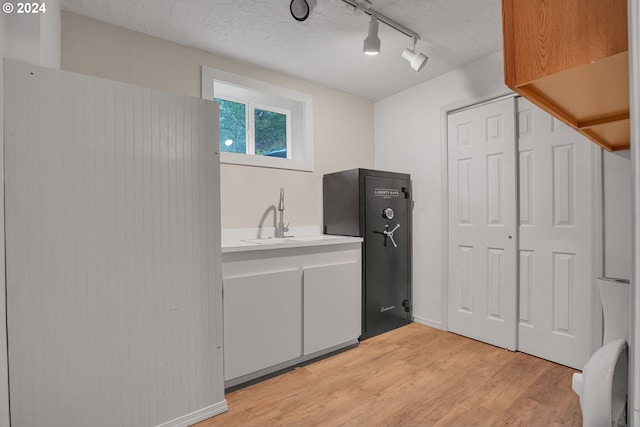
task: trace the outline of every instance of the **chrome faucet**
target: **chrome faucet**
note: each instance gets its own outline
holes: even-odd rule
[[[277,210],[280,212],[280,219],[275,229],[275,238],[282,238],[286,237],[285,233],[289,231],[289,223],[286,227],[283,220],[284,210],[284,187],[280,187],[280,198]]]

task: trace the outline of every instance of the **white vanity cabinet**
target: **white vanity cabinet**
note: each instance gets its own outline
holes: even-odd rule
[[[346,347],[357,345],[361,329],[361,238],[346,238],[329,245],[301,245],[293,247],[251,249],[223,251],[222,263],[224,322],[224,374],[226,387],[231,387]]]

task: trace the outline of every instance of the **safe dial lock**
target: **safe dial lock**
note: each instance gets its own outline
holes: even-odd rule
[[[390,220],[391,218],[392,220],[394,216],[394,212],[392,208],[389,207],[383,210],[383,217]]]

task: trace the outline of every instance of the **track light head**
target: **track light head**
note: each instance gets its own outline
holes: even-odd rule
[[[416,53],[415,50],[416,40],[417,39],[413,38],[413,49],[408,48],[403,51],[402,56],[404,58],[408,61],[413,69],[418,72],[427,64],[428,57],[421,53]]]
[[[290,7],[290,11],[293,18],[301,22],[306,20],[310,15],[314,9],[317,4],[317,0],[291,0]]]
[[[378,36],[378,28],[379,26],[377,18],[374,14],[371,14],[371,18],[368,29],[368,34],[364,41],[363,46],[363,52],[368,55],[376,55],[380,53],[381,42]]]

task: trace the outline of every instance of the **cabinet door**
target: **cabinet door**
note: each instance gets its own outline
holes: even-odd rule
[[[223,280],[224,293],[223,297],[224,309],[224,340],[225,380],[236,378],[295,358],[301,355],[302,345],[302,314],[301,310],[302,270],[289,270],[272,273],[229,278]]]
[[[304,269],[304,354],[306,355],[341,344],[357,338],[361,331],[361,262],[352,262]]]

